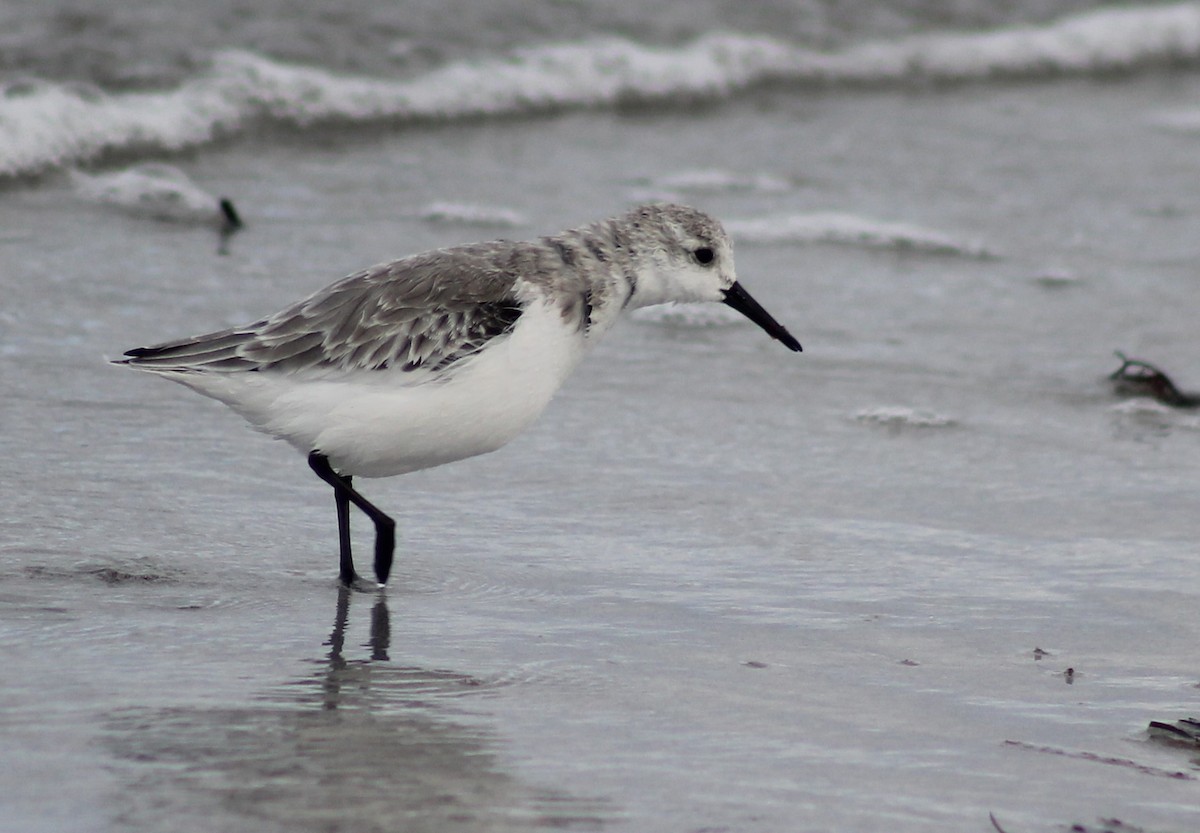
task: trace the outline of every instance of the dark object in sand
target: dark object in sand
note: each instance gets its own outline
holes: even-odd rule
[[[233,203],[230,199],[223,197],[219,201],[219,208],[222,220],[219,230],[219,238],[218,255],[228,255],[230,238],[245,227],[243,222]]]
[[[244,224],[233,203],[229,198],[220,198],[219,203],[220,212],[223,218],[223,231],[230,233],[244,228]]]
[[[1048,746],[1039,746],[1022,741],[1010,740],[1004,740],[1004,745],[1029,751],[1126,768],[1145,775],[1163,777],[1174,780],[1197,781],[1197,776],[1181,771],[1174,771],[1143,764],[1130,759],[1102,755],[1085,751],[1075,751]]]
[[[1150,739],[1176,746],[1183,746],[1195,748],[1200,748],[1200,720],[1193,718],[1185,718],[1171,723],[1167,723],[1156,721],[1150,721],[1148,728],[1148,734]]]
[[[1100,827],[1093,827],[1081,824],[1074,824],[1069,829],[1070,833],[1150,833],[1142,828],[1124,822],[1116,818],[1099,819]]]
[[[1128,358],[1119,351],[1114,353],[1123,364],[1109,376],[1117,395],[1132,397],[1147,396],[1169,406],[1183,408],[1194,408],[1200,406],[1200,395],[1180,391],[1167,375],[1155,366],[1147,362]]]

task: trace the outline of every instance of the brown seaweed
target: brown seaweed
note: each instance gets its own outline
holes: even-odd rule
[[[1200,395],[1181,391],[1165,373],[1156,366],[1146,361],[1127,358],[1120,350],[1114,353],[1122,362],[1121,366],[1108,377],[1117,395],[1129,397],[1150,397],[1168,406],[1180,408],[1193,408],[1200,407]]]

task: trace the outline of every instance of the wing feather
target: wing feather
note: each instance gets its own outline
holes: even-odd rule
[[[369,269],[347,277],[255,324],[128,351],[123,363],[154,370],[193,371],[267,371],[419,369],[441,370],[480,350],[487,342],[511,332],[522,312],[515,285],[519,275],[510,256],[512,244],[500,241],[429,252]]]

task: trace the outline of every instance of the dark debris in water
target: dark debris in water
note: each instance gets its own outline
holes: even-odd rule
[[[1193,408],[1200,407],[1200,395],[1181,391],[1167,375],[1155,365],[1145,361],[1127,358],[1121,351],[1116,351],[1115,355],[1123,364],[1108,377],[1117,395],[1125,397],[1148,397],[1168,406],[1180,408]]]
[[[219,237],[218,254],[224,256],[230,253],[229,245],[231,237],[236,233],[244,229],[245,225],[233,202],[229,198],[223,197],[219,201],[219,208],[222,220],[219,230]]]
[[[1099,818],[1095,826],[1079,823],[1068,826],[1063,825],[1060,829],[1064,830],[1068,833],[1153,833],[1144,828],[1124,822],[1116,818]],[[1001,825],[994,813],[989,813],[989,817],[992,827],[999,833],[1018,833]]]
[[[219,201],[219,207],[223,220],[223,227],[230,233],[244,228],[244,224],[232,201],[228,198],[222,197]]]
[[[1139,763],[1131,759],[1102,755],[1085,751],[1075,751],[1049,746],[1040,746],[1022,741],[1005,740],[1003,745],[1034,752],[1126,768],[1147,775],[1179,780],[1196,781],[1197,777],[1186,772],[1169,770]]]
[[[1148,728],[1149,739],[1174,746],[1180,746],[1192,748],[1200,748],[1200,720],[1193,718],[1185,718],[1171,723],[1156,721],[1150,721]]]
[[[1126,823],[1117,818],[1102,819],[1098,819],[1097,826],[1091,826],[1083,824],[1075,824],[1066,829],[1072,833],[1149,833],[1144,828]]]

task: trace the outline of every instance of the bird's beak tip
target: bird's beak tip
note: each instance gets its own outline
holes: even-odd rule
[[[793,352],[802,352],[802,348],[797,339],[793,336],[755,301],[739,283],[735,282],[729,289],[725,290],[723,302],[744,315]]]

